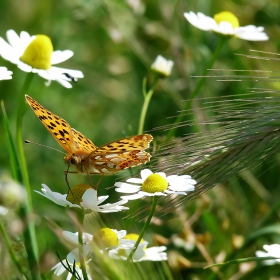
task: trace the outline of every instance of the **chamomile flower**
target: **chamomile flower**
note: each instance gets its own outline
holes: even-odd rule
[[[157,247],[159,246],[147,248],[148,244],[148,242],[142,239],[133,256],[132,259],[134,262],[147,261],[160,261],[167,260],[167,253],[165,252],[166,248],[167,247],[163,246]],[[126,239],[128,247],[126,248],[120,248],[113,249],[109,251],[109,255],[111,258],[118,259],[127,260],[128,257],[133,249],[136,242],[139,236],[138,234],[132,234],[127,234],[123,239],[123,243]]]
[[[71,280],[74,273],[74,276],[78,276],[81,278],[76,277],[76,279],[80,279],[82,280],[84,279],[83,275],[82,270],[80,267],[79,253],[78,248],[76,248],[67,255],[66,259],[62,260],[63,261],[58,263],[50,270],[53,270],[55,275],[59,276],[65,272],[66,270],[69,272],[67,276],[66,280]],[[89,269],[88,264],[91,260],[92,259],[87,259],[89,260],[85,260],[85,264],[88,280],[92,280]]]
[[[151,66],[152,71],[156,72],[158,75],[162,77],[166,77],[170,75],[171,73],[172,68],[174,64],[175,63],[171,60],[168,60],[163,57],[160,55],[158,55],[156,59]]]
[[[0,67],[0,80],[8,80],[12,79],[12,76],[13,72],[6,69],[8,68],[5,67]]]
[[[78,78],[83,78],[83,74],[81,71],[62,68],[52,66],[67,60],[73,56],[73,52],[69,50],[61,51],[54,51],[50,38],[44,35],[36,35],[30,36],[27,32],[23,31],[18,36],[14,30],[8,30],[6,34],[8,44],[4,39],[0,37],[0,55],[5,59],[18,66],[23,71],[36,73],[40,76],[48,81],[47,84],[54,80],[56,81],[66,88],[72,88],[70,81],[74,81]]]
[[[49,187],[44,184],[42,184],[41,192],[35,191],[36,192],[52,201],[57,204],[65,207],[69,207],[73,208],[74,207],[82,209],[88,211],[94,211],[104,213],[108,213],[117,212],[128,209],[128,207],[121,206],[127,202],[127,200],[121,200],[113,204],[109,203],[101,205],[100,204],[104,202],[109,196],[103,196],[97,197],[97,191],[90,186],[85,184],[81,184],[74,186],[68,194],[61,194],[57,192],[53,192]]]
[[[145,169],[141,171],[141,178],[131,178],[126,181],[127,183],[120,182],[116,182],[115,185],[117,187],[115,190],[122,193],[132,193],[132,195],[123,196],[120,198],[128,200],[132,200],[140,198],[144,196],[165,196],[169,194],[175,194],[186,195],[186,192],[193,191],[195,188],[196,181],[188,175],[184,175],[180,176],[176,175],[166,176],[164,172],[154,173],[150,169]]]
[[[256,256],[259,257],[272,257],[279,258],[279,259],[271,260],[267,260],[263,261],[264,264],[269,265],[273,265],[279,263],[280,263],[280,246],[279,244],[273,244],[271,245],[264,245],[263,247],[266,252],[260,251],[256,251]]]
[[[267,35],[264,31],[264,27],[257,27],[253,25],[249,25],[241,27],[239,26],[239,22],[236,16],[230,12],[225,11],[215,15],[214,18],[207,16],[200,12],[196,14],[194,12],[184,13],[185,18],[194,26],[202,30],[207,31],[211,31],[215,33],[220,35],[229,37],[234,36],[244,40],[255,41],[264,41],[269,39]]]

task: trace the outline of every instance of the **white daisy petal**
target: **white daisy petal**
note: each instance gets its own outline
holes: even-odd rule
[[[98,207],[98,204],[97,191],[93,189],[87,189],[84,193],[82,197],[82,202],[79,204],[84,208],[93,208]]]
[[[98,196],[98,205],[102,203],[107,199],[108,199],[109,196],[108,195],[106,196]]]
[[[51,64],[58,64],[67,60],[73,56],[74,54],[73,52],[69,50],[64,50],[66,51],[54,51],[52,54],[51,60]]]
[[[7,70],[7,68],[5,67],[0,67],[0,80],[8,80],[12,79],[12,72]]]
[[[20,45],[21,42],[20,38],[14,30],[9,30],[6,32],[6,36],[9,43],[13,48],[15,48]]]
[[[160,175],[161,177],[166,178],[166,174],[163,172],[156,172],[158,173],[154,173]]]
[[[273,244],[271,245],[264,245],[263,247],[267,252],[260,251],[256,251],[256,256],[259,257],[272,257],[279,258],[279,259],[271,260],[267,260],[263,261],[263,264],[268,265],[273,265],[277,263],[280,263],[280,246],[279,244]]]
[[[117,192],[126,193],[134,193],[140,190],[141,187],[139,186],[134,185],[125,183],[124,183],[119,182],[115,183],[115,187],[116,186],[118,187],[114,190]]]
[[[169,190],[174,191],[192,191],[196,188],[192,185],[184,184],[186,185],[171,185],[169,186]]]
[[[75,245],[77,245],[79,244],[78,239],[78,232],[74,233],[67,231],[63,231],[62,234],[63,238],[69,242]],[[83,243],[87,244],[87,243],[91,242],[91,241],[93,237],[91,234],[87,233],[84,232],[83,235]]]
[[[66,80],[62,79],[64,78],[59,77],[55,79],[56,81],[64,87],[67,88],[72,88],[72,84]]]
[[[148,169],[145,169],[141,171],[141,177],[143,180],[144,182],[148,176],[154,173],[152,171]]]
[[[33,71],[31,70],[33,70],[31,66],[28,65],[23,63],[19,63],[18,66],[18,68],[25,72],[29,73]]]
[[[142,193],[138,193],[136,194],[125,196],[121,196],[122,199],[127,200],[133,200],[138,199],[144,196],[144,194]]]
[[[145,181],[143,179],[137,178],[131,178],[125,181],[127,182],[139,184],[141,184]]]
[[[145,252],[145,256],[139,261],[163,261],[168,259],[167,254],[165,251],[167,250],[167,247],[165,246],[154,246],[156,247],[151,247],[146,249]]]

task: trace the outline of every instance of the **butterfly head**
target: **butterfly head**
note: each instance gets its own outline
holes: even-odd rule
[[[70,164],[74,166],[78,169],[81,169],[82,165],[82,158],[74,154],[69,154],[65,156],[64,159],[67,164]]]

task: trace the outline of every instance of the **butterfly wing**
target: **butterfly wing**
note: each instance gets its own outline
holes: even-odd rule
[[[143,151],[149,147],[149,145],[153,138],[150,134],[144,134],[125,138],[107,144],[98,148],[88,156],[88,165],[90,173],[92,170],[98,170],[98,174],[110,175],[124,169],[146,163],[146,162],[150,160],[151,155],[147,152]],[[92,166],[94,168],[89,168]],[[93,175],[95,172],[93,171]]]
[[[97,149],[97,148],[90,139],[87,138],[81,133],[72,128],[71,128],[73,139],[74,145],[73,152],[75,153],[79,152],[85,154],[89,154]]]
[[[70,125],[63,119],[46,109],[41,105],[29,96],[25,95],[26,100],[36,115],[43,124],[56,140],[68,154],[72,153],[71,154],[79,152],[83,153],[89,153],[95,150],[96,146],[88,139],[79,132],[70,127]]]

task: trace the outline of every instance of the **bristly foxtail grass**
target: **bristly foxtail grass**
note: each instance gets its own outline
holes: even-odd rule
[[[156,214],[162,215],[170,212],[209,190],[217,184],[224,181],[246,169],[255,168],[265,160],[269,159],[278,152],[280,141],[280,98],[272,95],[279,93],[279,90],[253,87],[248,89],[249,93],[222,97],[200,98],[199,102],[203,101],[202,110],[209,110],[213,116],[209,120],[201,122],[183,121],[174,125],[173,124],[155,128],[154,130],[163,130],[168,131],[174,128],[198,126],[202,132],[189,134],[188,135],[157,147],[157,152],[152,153],[153,158],[148,167],[157,172],[161,171],[170,174],[190,174],[198,183],[194,191],[183,197],[164,197],[160,199]],[[246,81],[257,82],[279,82],[279,76],[273,76],[274,71],[258,70],[208,69],[213,71],[222,71],[223,75],[208,75],[207,78],[214,78],[219,82],[242,82]],[[251,55],[235,54],[249,58],[270,61],[280,60],[280,54],[260,51],[250,50],[258,55]],[[138,220],[145,219],[146,207],[139,207],[138,203],[136,208],[126,217],[137,217]],[[184,114],[189,121],[196,112],[188,109]],[[233,74],[223,74],[230,70]]]
[[[258,93],[258,96],[252,93],[235,96],[231,99],[226,99],[229,97],[222,97],[206,99],[199,99],[203,101],[202,110],[210,110],[213,116],[208,120],[201,123],[194,123],[187,121],[177,124],[182,127],[197,125],[207,127],[207,132],[201,132],[193,133],[165,144],[159,145],[158,151],[153,156],[153,161],[149,167],[157,172],[161,171],[167,173],[167,175],[176,174],[190,174],[198,183],[193,192],[189,192],[187,196],[161,198],[157,212],[159,215],[167,213],[195,198],[201,194],[209,190],[217,184],[225,181],[232,176],[236,175],[243,170],[255,168],[261,164],[264,160],[271,159],[280,149],[280,97],[274,96],[265,96]],[[144,208],[138,209],[132,212],[128,217],[143,216]],[[173,129],[172,125],[156,128],[156,130],[166,130]],[[193,115],[194,111],[190,110],[186,112],[186,117]]]

